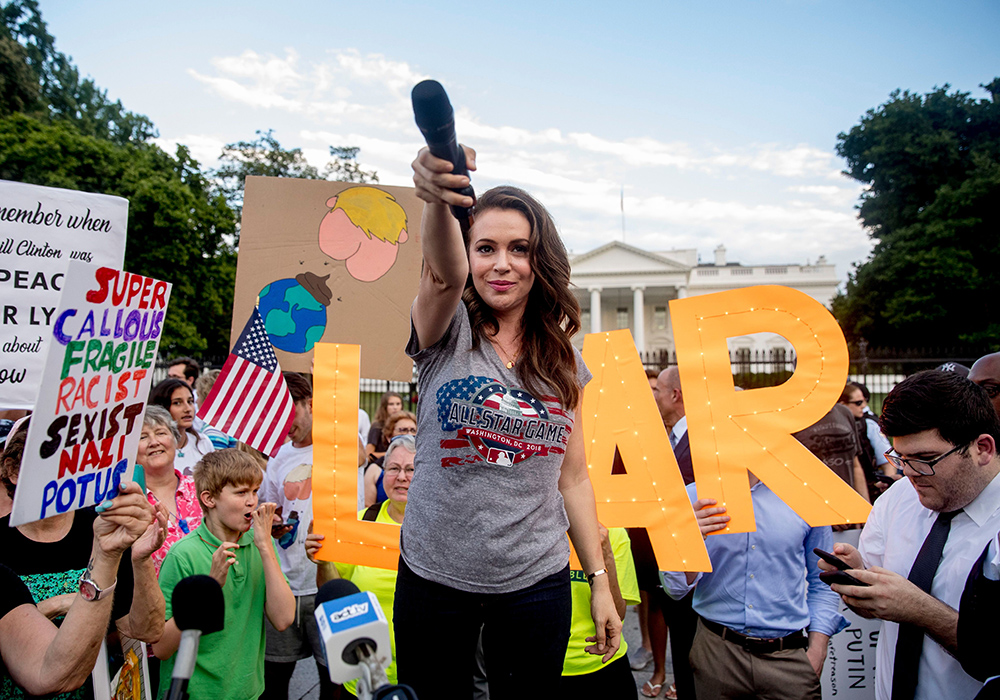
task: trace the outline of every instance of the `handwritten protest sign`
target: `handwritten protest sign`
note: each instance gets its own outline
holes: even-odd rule
[[[32,409],[41,379],[50,336],[49,332],[69,261],[74,259],[100,266],[122,267],[125,248],[128,201],[122,198],[5,181],[0,181],[0,408]]]
[[[11,517],[14,526],[100,503],[115,493],[120,480],[131,478],[149,388],[171,288],[168,283],[119,270],[71,261],[67,267],[62,296],[54,312],[44,372],[29,430]]]
[[[403,352],[409,333],[409,308],[416,294],[421,269],[420,224],[423,205],[412,188],[365,185],[332,181],[248,176],[246,180],[232,321],[232,341],[237,339],[252,309],[256,306],[282,369],[310,373],[314,346],[319,342],[349,343],[364,346],[361,371],[363,377],[411,381],[413,363]]]

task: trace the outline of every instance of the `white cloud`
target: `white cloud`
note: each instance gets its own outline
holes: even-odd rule
[[[395,94],[407,97],[410,89],[417,83],[428,77],[412,69],[406,62],[389,60],[380,54],[370,54],[364,57],[355,48],[334,53],[337,63],[345,72],[347,76],[374,84],[383,85]]]
[[[751,142],[731,144],[658,139],[654,133],[610,139],[593,129],[568,132],[552,125],[529,126],[491,123],[466,106],[456,112],[457,130],[462,139],[478,148],[480,170],[473,177],[477,191],[503,182],[518,185],[536,193],[557,218],[569,246],[580,253],[621,234],[621,183],[625,183],[625,210],[629,241],[655,250],[673,246],[701,248],[705,255],[721,241],[730,249],[732,258],[750,262],[800,262],[825,252],[844,275],[850,261],[863,258],[870,247],[852,209],[862,189],[843,180],[835,153],[806,143]],[[189,71],[207,90],[230,102],[269,112],[268,117],[281,132],[285,147],[301,146],[310,162],[320,168],[329,160],[328,146],[359,146],[361,167],[376,170],[383,185],[411,185],[410,163],[422,142],[413,120],[408,90],[424,77],[416,66],[378,54],[363,54],[355,49],[333,49],[315,60],[289,49],[281,56],[245,52],[213,60],[210,69]],[[217,156],[223,141],[206,136],[187,136],[162,141],[183,142]],[[286,135],[298,134],[298,142]]]
[[[169,154],[174,154],[178,145],[182,144],[186,146],[193,157],[204,166],[213,167],[221,153],[223,146],[227,143],[224,139],[209,135],[189,134],[183,136],[168,138],[161,137],[153,140],[157,145]]]
[[[789,192],[807,195],[831,205],[840,206],[850,206],[858,202],[860,195],[864,188],[860,185],[849,186],[823,185],[794,185],[787,188]]]

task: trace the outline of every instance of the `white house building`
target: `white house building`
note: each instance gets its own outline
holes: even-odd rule
[[[746,266],[726,260],[726,248],[720,244],[714,251],[714,263],[699,264],[697,249],[647,251],[615,240],[588,252],[571,257],[571,278],[582,312],[582,330],[574,338],[574,344],[581,348],[585,333],[630,328],[639,352],[674,351],[674,343],[668,301],[675,299],[764,284],[776,284],[794,288],[811,296],[829,308],[838,286],[835,267],[822,256],[813,264],[783,264]],[[783,337],[770,333],[730,338],[730,350],[735,353],[778,351],[782,356],[791,346]]]

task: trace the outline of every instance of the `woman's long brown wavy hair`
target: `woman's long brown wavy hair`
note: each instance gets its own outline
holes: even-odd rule
[[[535,278],[521,322],[521,348],[516,367],[516,375],[533,394],[542,395],[552,392],[564,407],[574,409],[578,403],[582,389],[578,381],[575,357],[570,339],[580,328],[580,306],[569,288],[571,270],[567,253],[550,215],[543,205],[523,190],[508,185],[490,189],[478,197],[475,208],[477,216],[490,209],[517,211],[524,215],[530,225],[529,258]],[[468,308],[473,335],[473,349],[478,348],[482,339],[498,332],[498,323],[491,309],[476,291],[470,275],[463,294],[463,300]],[[468,250],[470,236],[466,234],[465,244]]]

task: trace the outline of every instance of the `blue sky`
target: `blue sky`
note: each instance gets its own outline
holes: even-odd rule
[[[983,98],[979,85],[1000,74],[1000,2],[959,3],[784,0],[608,3],[528,2],[434,4],[429,8],[402,2],[190,2],[152,3],[92,0],[87,3],[41,0],[41,9],[59,48],[124,105],[153,119],[166,149],[184,142],[204,164],[212,165],[224,143],[252,138],[256,129],[273,128],[284,147],[302,147],[314,165],[325,164],[328,145],[360,145],[362,166],[377,169],[383,184],[409,185],[409,164],[421,142],[409,105],[409,88],[425,76],[443,82],[457,110],[459,138],[479,150],[478,189],[509,181],[533,191],[552,210],[570,250],[580,253],[622,236],[620,198],[624,186],[626,242],[650,249],[697,248],[706,261],[717,244],[726,244],[730,259],[746,263],[803,263],[825,253],[842,277],[871,247],[853,212],[861,188],[838,173],[844,164],[835,154],[836,136],[899,88],[922,93],[945,83]]]

